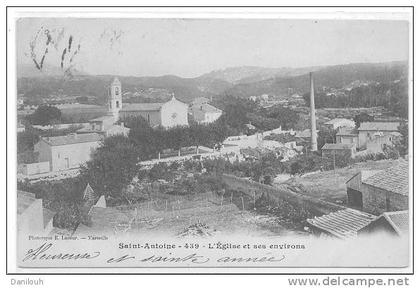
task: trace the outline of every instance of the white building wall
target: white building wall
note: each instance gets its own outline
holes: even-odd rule
[[[74,168],[78,168],[85,163],[91,159],[91,155],[96,149],[100,144],[99,140],[95,142],[77,143],[76,144],[57,146],[52,146],[51,152],[52,154],[51,158],[52,160],[52,171],[57,171],[70,169]]]
[[[177,126],[188,126],[188,105],[177,100],[173,98],[172,100],[162,105],[160,113],[161,119],[161,125],[166,128],[169,128]]]
[[[86,162],[91,159],[91,155],[94,150],[101,145],[99,141],[94,142],[78,143],[67,145],[55,146],[51,146],[44,141],[40,140],[35,146],[34,150],[39,153],[38,159],[40,163],[41,162],[48,161],[50,164],[50,171],[58,171],[70,169],[77,168],[82,164]]]

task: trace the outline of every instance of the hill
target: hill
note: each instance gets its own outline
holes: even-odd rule
[[[314,74],[316,90],[320,90],[323,87],[329,87],[338,89],[350,84],[355,81],[389,82],[407,77],[408,71],[408,65],[404,62],[389,62],[387,63],[379,63],[371,64],[365,63],[329,66],[318,69]],[[295,93],[303,94],[309,90],[309,78],[306,72],[305,74],[291,77],[277,77],[261,81],[246,83],[240,83],[226,90],[226,94],[238,97],[246,97],[254,95],[270,94],[279,95],[286,94],[291,90]]]
[[[172,93],[182,101],[188,102],[197,97],[222,97],[229,95],[236,97],[247,97],[253,95],[269,94],[278,95],[288,95],[292,92],[303,94],[308,91],[309,84],[308,71],[315,71],[315,82],[317,90],[327,87],[338,89],[357,81],[389,82],[407,77],[407,64],[403,62],[388,62],[390,63],[368,64],[364,63],[319,67],[295,68],[269,68],[248,66],[240,67],[234,67],[207,73],[195,78],[184,78],[172,75],[168,75],[153,77],[131,77],[119,76],[123,86],[123,93],[129,94],[146,95],[152,101],[166,98]],[[53,67],[42,74],[35,77],[21,76],[30,74],[30,68],[20,70],[17,84],[18,92],[28,99],[36,99],[47,98],[52,95],[79,96],[94,96],[98,99],[98,103],[104,103],[107,94],[106,88],[112,80],[113,75],[87,75],[83,73],[77,73],[70,77],[57,76],[57,72]],[[149,90],[153,90],[151,94]]]
[[[315,71],[321,68],[319,67],[291,68],[287,67],[277,68],[272,68],[252,66],[243,66],[239,67],[232,67],[224,69],[218,70],[213,71],[202,75],[201,78],[209,78],[222,80],[233,84],[252,83],[269,79],[283,77],[290,77],[305,74],[311,71]]]

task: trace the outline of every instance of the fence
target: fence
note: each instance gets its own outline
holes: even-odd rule
[[[90,123],[70,123],[68,124],[63,124],[45,125],[33,125],[32,127],[39,130],[45,131],[54,129],[58,130],[74,128],[88,128],[90,125]]]

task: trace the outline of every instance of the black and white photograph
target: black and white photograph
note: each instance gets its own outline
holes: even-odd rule
[[[15,217],[16,252],[8,251],[15,256],[18,271],[66,269],[131,269],[136,272],[177,269],[191,274],[197,269],[224,271],[282,272],[350,268],[354,271],[382,271],[401,272],[412,270],[413,220],[412,9],[381,10],[347,9],[274,9],[267,13],[261,11],[221,13],[194,12],[130,11],[114,13],[111,9],[74,12],[58,8],[57,13],[17,11],[10,17],[14,38],[7,62],[16,72],[8,75],[13,81],[6,100],[13,105],[15,150],[7,155],[15,170],[9,170],[8,208]]]

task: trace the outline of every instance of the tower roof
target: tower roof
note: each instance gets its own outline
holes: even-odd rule
[[[113,80],[113,82],[111,84],[112,86],[117,85],[121,85],[121,83],[117,77],[116,76]]]

